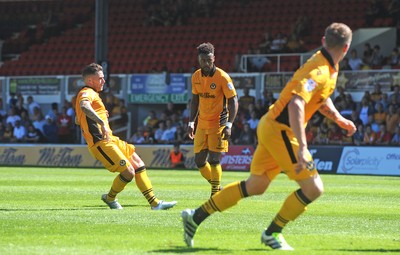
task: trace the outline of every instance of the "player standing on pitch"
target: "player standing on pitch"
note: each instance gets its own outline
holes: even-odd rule
[[[135,178],[137,186],[147,200],[153,210],[164,210],[173,207],[177,201],[168,202],[160,200],[155,196],[151,182],[147,175],[145,164],[135,151],[134,145],[128,143],[113,135],[108,122],[108,113],[99,95],[102,90],[105,83],[103,71],[102,67],[96,63],[92,63],[84,68],[82,72],[82,76],[85,86],[81,88],[77,94],[75,107],[76,113],[76,124],[80,126],[83,136],[86,141],[90,153],[98,160],[111,172],[119,172],[114,181],[108,194],[103,194],[101,198],[111,209],[123,209],[116,199],[117,194],[121,192],[129,182]]]
[[[194,144],[195,162],[201,174],[211,185],[211,196],[221,189],[222,168],[220,164],[220,160],[221,152],[228,152],[228,140],[231,135],[231,128],[238,110],[238,101],[232,80],[226,72],[215,66],[214,46],[210,43],[203,43],[197,47],[200,69],[196,70],[192,76],[192,97],[190,111],[190,116],[188,126],[188,133],[190,138],[194,140]],[[197,125],[195,135],[194,132],[195,128],[194,126],[197,117]]]
[[[268,113],[262,117],[257,128],[258,144],[254,154],[250,169],[250,177],[246,180],[229,184],[224,189],[213,196],[196,210],[186,209],[181,214],[184,227],[184,239],[187,246],[193,246],[193,238],[199,225],[209,216],[217,211],[222,212],[235,205],[243,198],[264,193],[274,178],[282,171],[292,180],[296,181],[300,188],[289,195],[268,228],[261,235],[261,242],[274,249],[293,250],[291,246],[287,244],[282,234],[283,229],[287,223],[294,220],[306,210],[307,205],[317,199],[323,192],[323,183],[319,175],[307,146],[305,131],[306,123],[317,110],[338,124],[338,126],[346,130],[348,136],[353,135],[356,130],[354,123],[340,115],[330,97],[335,88],[337,79],[339,63],[345,56],[350,46],[352,38],[352,31],[347,25],[340,23],[333,23],[326,28],[322,41],[323,48],[312,56],[304,65],[297,70],[292,78],[283,89],[278,100],[270,107]]]

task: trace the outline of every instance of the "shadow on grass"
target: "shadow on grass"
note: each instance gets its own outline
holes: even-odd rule
[[[163,249],[153,250],[150,252],[155,253],[165,254],[168,253],[192,253],[190,254],[196,253],[207,252],[211,252],[215,254],[231,254],[233,251],[229,249],[209,248],[191,248],[179,246],[175,246],[169,249]]]
[[[394,253],[398,254],[400,253],[400,249],[386,249],[382,248],[380,249],[338,249],[338,251],[349,252],[357,252],[370,253],[368,252],[374,253],[378,252],[383,253]]]
[[[78,207],[74,208],[10,208],[0,208],[0,211],[10,211],[8,212],[17,211],[73,211],[92,210],[111,210],[105,205],[101,205],[91,206],[87,205],[87,206]],[[122,207],[126,208],[143,207],[150,207],[147,205],[125,205]]]

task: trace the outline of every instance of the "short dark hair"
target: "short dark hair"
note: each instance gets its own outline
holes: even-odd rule
[[[102,66],[96,63],[92,63],[88,65],[82,70],[82,78],[85,80],[86,77],[92,75],[93,75],[99,72],[99,71],[103,71],[103,70]]]
[[[198,55],[203,54],[210,54],[210,53],[214,55],[214,47],[211,43],[207,42],[208,43],[203,43],[198,46],[197,48],[198,52]]]

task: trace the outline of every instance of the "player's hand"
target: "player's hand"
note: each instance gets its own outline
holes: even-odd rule
[[[300,147],[298,153],[298,160],[295,170],[295,171],[298,175],[303,169],[307,168],[308,161],[307,154],[307,147]]]
[[[110,140],[110,131],[105,125],[101,125],[101,129],[103,137],[103,139],[107,141],[108,143]]]
[[[336,122],[338,125],[338,126],[347,131],[347,136],[352,136],[356,131],[357,130],[355,124],[351,121],[347,119],[343,118],[341,118]]]
[[[226,126],[225,127],[222,132],[222,139],[224,140],[228,140],[231,136],[231,128],[230,128]]]
[[[187,132],[188,132],[188,136],[190,139],[194,139],[194,135],[195,137],[194,132],[194,126],[188,125]]]

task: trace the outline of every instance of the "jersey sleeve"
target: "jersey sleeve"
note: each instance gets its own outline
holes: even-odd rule
[[[235,96],[237,94],[232,80],[229,75],[225,74],[221,77],[222,81],[222,89],[224,94],[226,98],[231,98]]]
[[[198,94],[197,87],[196,85],[200,84],[200,80],[197,72],[195,72],[192,76],[191,80],[192,84],[192,94]]]
[[[297,95],[301,97],[307,103],[310,101],[313,96],[320,88],[326,79],[323,78],[325,77],[322,73],[318,68],[307,72],[302,72],[303,70],[300,72],[295,74],[293,78],[294,86],[292,93]]]

